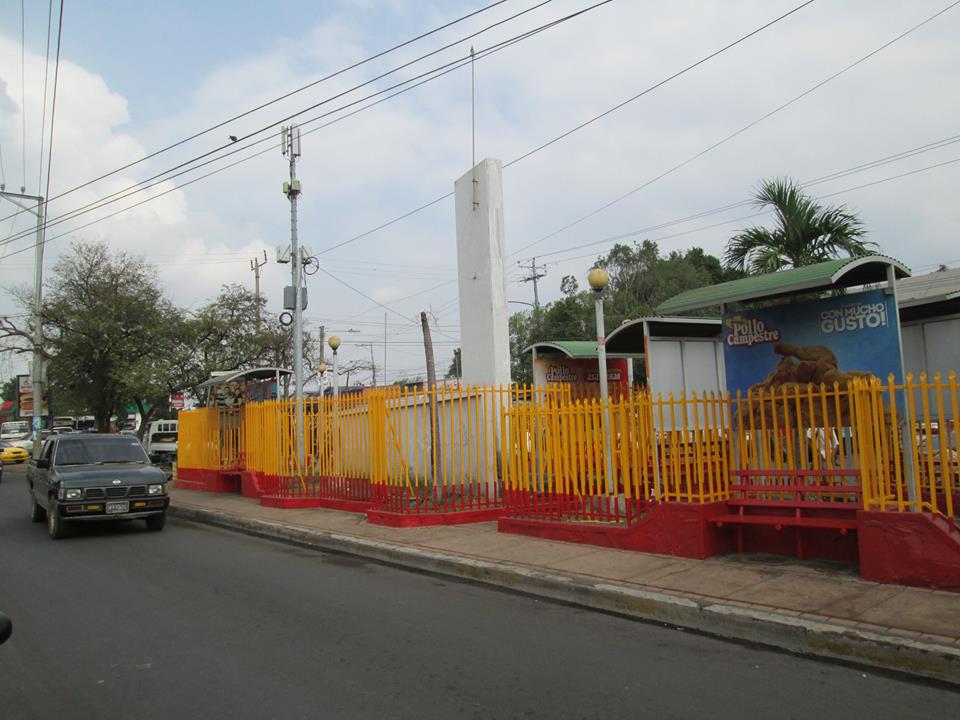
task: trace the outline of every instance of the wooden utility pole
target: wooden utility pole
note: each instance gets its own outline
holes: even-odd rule
[[[437,416],[436,383],[436,376],[433,347],[427,313],[423,310],[420,315],[425,353],[427,380],[427,389],[429,401],[431,448],[431,478],[435,478],[439,451],[437,433],[438,429]]]

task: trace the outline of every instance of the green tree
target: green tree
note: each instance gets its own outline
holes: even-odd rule
[[[56,264],[47,285],[42,311],[44,347],[50,358],[48,374],[52,394],[63,407],[89,411],[102,431],[109,429],[110,418],[139,398],[142,390],[135,381],[135,369],[164,346],[163,338],[175,332],[182,315],[163,295],[155,270],[139,258],[117,251],[111,251],[104,242],[77,243]],[[25,309],[32,305],[32,289],[19,287],[14,293]]]
[[[625,321],[654,314],[657,305],[680,292],[741,277],[743,273],[734,269],[724,268],[719,259],[696,247],[683,251],[673,251],[667,257],[662,256],[656,242],[644,241],[630,245],[616,244],[606,255],[598,257],[595,263],[607,269],[611,278],[604,299],[606,327],[612,329]],[[594,295],[590,289],[581,291],[575,277],[567,275],[561,281],[562,297],[544,306],[536,317],[530,310],[516,313],[510,316],[511,371],[514,382],[527,384],[533,380],[529,355],[521,352],[535,341],[593,339],[595,335]]]
[[[17,376],[13,376],[2,384],[2,391],[0,391],[0,397],[5,401],[12,401],[17,399],[19,387],[18,383],[19,383]]]
[[[460,347],[453,350],[451,362],[444,376],[445,379],[457,379],[462,376],[461,353]]]
[[[755,273],[765,273],[812,264],[839,257],[865,255],[876,249],[876,244],[862,240],[866,232],[860,220],[842,206],[824,207],[808,196],[795,181],[786,178],[767,180],[761,183],[754,196],[755,207],[773,209],[777,220],[774,228],[755,226],[733,235],[725,248],[724,263],[728,268]]]

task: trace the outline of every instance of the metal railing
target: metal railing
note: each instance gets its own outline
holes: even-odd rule
[[[908,377],[905,383],[859,378],[844,386],[788,385],[731,396],[714,393],[660,397],[638,389],[609,401],[573,399],[568,387],[443,387],[434,389],[378,388],[357,395],[304,399],[304,454],[299,458],[295,438],[296,401],[279,400],[250,404],[239,410],[200,409],[180,413],[180,467],[246,469],[260,473],[281,496],[360,501],[397,513],[449,512],[507,506],[512,514],[541,519],[627,523],[641,516],[652,502],[705,504],[729,499],[737,478],[748,476],[753,500],[814,501],[883,510],[934,512],[955,519],[960,481],[957,447],[958,382],[953,372],[947,380]],[[609,423],[610,467],[607,462],[605,423]]]

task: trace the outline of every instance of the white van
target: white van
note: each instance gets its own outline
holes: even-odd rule
[[[158,420],[150,422],[144,437],[143,444],[151,459],[169,462],[176,460],[178,442],[178,420]]]

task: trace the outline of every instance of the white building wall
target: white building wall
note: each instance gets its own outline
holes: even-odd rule
[[[455,182],[456,232],[457,237],[462,381],[465,385],[505,385],[510,383],[510,356],[506,290],[504,221],[502,191],[502,168],[499,160],[485,159]]]

